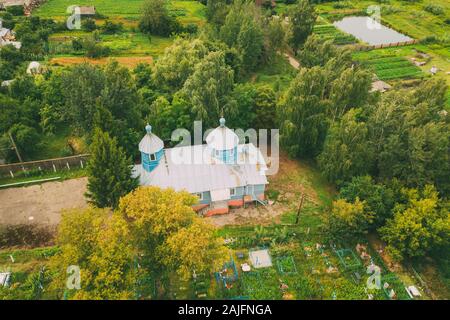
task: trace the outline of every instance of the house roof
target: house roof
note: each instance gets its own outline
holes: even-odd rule
[[[156,135],[152,133],[152,127],[148,124],[145,129],[146,129],[147,133],[142,139],[139,144],[139,151],[148,154],[153,154],[163,149],[164,145],[163,141],[157,136]]]
[[[384,92],[392,88],[392,86],[385,82],[380,80],[376,81],[375,80],[372,84],[372,87],[371,92],[377,91],[382,92]]]
[[[94,6],[79,6],[80,14],[83,15],[94,15],[96,14],[96,10]]]
[[[135,165],[133,172],[134,176],[139,176],[141,185],[151,185],[163,188],[172,188],[177,191],[185,190],[190,193],[194,193],[253,185],[268,184],[265,173],[267,169],[266,163],[260,151],[252,144],[238,145],[238,155],[237,164],[233,165],[223,163],[212,157],[211,149],[206,145],[201,145],[178,147],[164,150],[164,155],[161,159],[159,164],[153,171],[149,172],[145,171],[141,165]]]
[[[221,117],[220,122],[220,126],[211,131],[206,138],[207,144],[212,148],[216,150],[228,150],[233,149],[239,144],[239,139],[237,135],[231,130],[225,126],[225,119]]]
[[[3,7],[18,6],[23,6],[25,4],[25,0],[0,0],[0,7],[3,6]]]

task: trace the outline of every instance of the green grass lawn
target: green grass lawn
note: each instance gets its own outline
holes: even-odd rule
[[[142,11],[144,0],[82,0],[78,1],[68,0],[48,0],[32,13],[37,16],[59,20],[64,20],[68,15],[66,11],[68,7],[75,4],[82,6],[95,6],[98,14],[117,21],[133,22],[138,21]],[[196,23],[201,24],[204,20],[204,5],[197,1],[187,0],[186,1],[172,0],[169,8],[177,15],[182,23]]]

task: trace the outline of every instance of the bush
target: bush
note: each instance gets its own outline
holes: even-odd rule
[[[110,21],[107,20],[103,26],[101,28],[103,34],[114,34],[123,32],[123,24],[121,23],[114,23]]]
[[[424,7],[424,10],[435,15],[442,15],[444,12],[443,8],[441,6],[432,4],[429,4]]]
[[[6,11],[12,15],[15,16],[23,16],[24,14],[24,7],[22,6],[9,6],[11,7],[7,7]]]
[[[189,24],[184,27],[184,31],[189,34],[196,34],[198,30],[198,26],[195,24],[191,23]]]
[[[111,50],[109,47],[105,47],[97,43],[93,40],[85,40],[83,46],[86,51],[86,56],[90,58],[94,58],[94,59],[108,56],[110,54]]]
[[[82,24],[82,29],[87,32],[91,32],[97,29],[97,24],[96,26],[95,20],[89,18],[85,20],[84,21]]]

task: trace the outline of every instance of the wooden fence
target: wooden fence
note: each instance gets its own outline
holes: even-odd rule
[[[415,39],[413,39],[413,40],[401,42],[391,43],[387,44],[375,45],[355,45],[354,48],[357,51],[367,51],[377,49],[393,47],[402,46],[411,45],[419,43],[419,40]]]
[[[18,174],[25,173],[40,171],[49,171],[58,172],[64,170],[69,170],[73,169],[84,168],[90,155],[88,154],[79,155],[61,158],[50,159],[35,161],[17,163],[7,164],[0,165],[0,177],[14,177]]]

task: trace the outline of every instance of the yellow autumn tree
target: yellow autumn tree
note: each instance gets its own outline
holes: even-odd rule
[[[193,271],[202,272],[211,270],[222,264],[227,256],[225,247],[223,245],[223,240],[216,236],[214,227],[197,216],[192,207],[199,199],[186,192],[176,192],[172,189],[161,189],[157,187],[140,187],[121,199],[118,210],[130,224],[130,229],[133,235],[135,246],[144,257],[147,263],[146,267],[151,269],[158,275],[166,271],[177,271],[181,276],[189,277]]]
[[[84,210],[72,210],[64,213],[58,229],[57,242],[61,252],[53,257],[50,265],[54,275],[50,290],[55,290],[57,298],[86,299],[128,299],[133,297],[135,279],[133,269],[133,262],[135,251],[130,242],[131,237],[128,224],[121,215],[112,213],[109,209],[88,208]],[[80,288],[67,288],[67,282],[71,275],[66,272],[70,265],[80,269]]]

